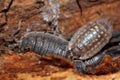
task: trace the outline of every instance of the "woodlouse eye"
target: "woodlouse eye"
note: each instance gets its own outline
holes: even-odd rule
[[[30,46],[26,46],[24,50],[24,52],[27,52],[31,50]]]

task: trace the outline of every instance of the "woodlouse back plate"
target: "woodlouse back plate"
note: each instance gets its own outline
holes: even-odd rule
[[[69,50],[72,50],[73,51],[73,55],[78,57],[78,55],[80,59],[84,60],[90,58],[96,54],[104,47],[107,42],[108,44],[110,37],[111,39],[112,33],[112,26],[111,21],[107,20],[109,19],[105,19],[99,18],[101,19],[94,20],[88,23],[81,28],[79,29],[78,30],[73,36],[70,42],[69,43]]]

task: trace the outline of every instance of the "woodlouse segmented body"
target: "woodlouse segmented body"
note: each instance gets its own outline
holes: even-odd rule
[[[40,54],[41,55],[45,55],[47,53],[55,54],[63,56],[67,55],[66,54],[68,43],[69,42],[64,39],[59,37],[54,36],[54,35],[42,32],[31,32],[25,35],[24,36],[20,44],[20,51],[24,51],[28,49],[29,49],[35,52]]]
[[[95,20],[88,23],[81,28],[78,29],[78,30],[73,36],[70,42],[69,43],[69,47],[70,51],[72,49],[73,54],[74,53],[73,55],[78,57],[79,55],[79,59],[85,60],[92,57],[93,56],[101,50],[109,41],[112,35],[112,25],[110,21],[106,19],[97,19],[99,20]]]

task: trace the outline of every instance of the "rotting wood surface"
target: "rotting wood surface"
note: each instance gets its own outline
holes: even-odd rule
[[[104,80],[102,79],[109,80],[119,80],[120,78],[120,72],[117,72],[116,71],[120,69],[120,59],[113,61],[108,57],[104,59],[104,63],[100,66],[97,69],[94,73],[104,74],[102,75],[86,75],[75,73],[72,70],[73,66],[70,64],[60,59],[51,59],[51,57],[43,58],[40,57],[40,56],[33,53],[18,54],[10,53],[10,52],[7,54],[2,54],[0,57],[0,79],[8,80],[9,79],[14,79],[21,80],[19,79],[32,80],[42,79],[45,80],[51,80],[49,79],[56,80],[58,79],[63,80],[71,80],[69,79],[76,80],[83,79],[83,80],[87,79],[92,80]],[[65,38],[72,34],[80,27],[86,23],[91,20],[102,16],[103,17],[110,17],[113,22],[115,32],[116,30],[120,31],[120,9],[119,11],[120,5],[120,1],[118,0],[101,0],[97,2],[87,2],[87,0],[81,0],[80,4],[81,4],[83,12],[81,16],[81,14],[79,9],[75,1],[76,0],[62,0],[60,1],[61,7],[61,12],[59,22],[59,26],[61,31]],[[0,53],[3,53],[8,51],[5,46],[9,44],[9,43],[13,41],[12,37],[9,34],[14,33],[17,28],[19,21],[22,20],[22,27],[20,32],[18,36],[18,40],[26,31],[26,28],[30,28],[32,32],[33,31],[43,31],[50,30],[47,26],[45,22],[43,20],[41,15],[40,14],[40,9],[43,5],[35,2],[40,0],[14,0],[14,1],[10,9],[6,14],[6,16],[4,13],[0,13],[0,42],[1,44],[0,49]],[[9,0],[1,0],[0,3],[5,5],[0,5],[0,10],[1,10],[5,9],[8,5],[9,4]],[[60,63],[59,64],[55,61],[60,61]],[[115,72],[117,73],[110,73],[111,70],[111,72]],[[107,71],[106,72],[106,73],[103,72]],[[110,74],[105,74],[108,73]]]

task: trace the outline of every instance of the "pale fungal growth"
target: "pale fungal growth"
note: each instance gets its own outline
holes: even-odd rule
[[[58,0],[45,0],[45,4],[41,10],[42,11],[41,15],[42,14],[44,21],[49,22],[47,23],[51,23],[51,27],[54,27],[52,28],[57,27],[58,27],[58,22],[60,11],[60,6],[58,2]]]

